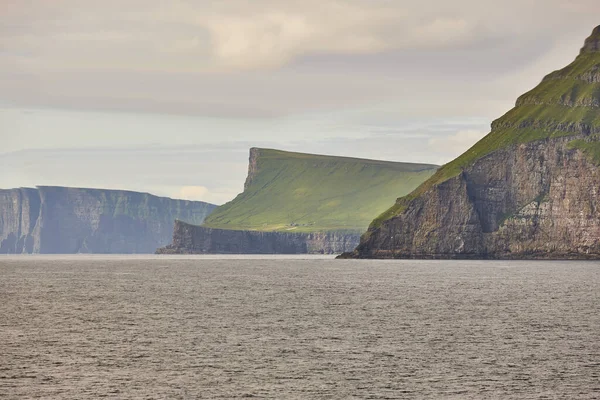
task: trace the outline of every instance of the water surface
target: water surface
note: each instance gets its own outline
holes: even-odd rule
[[[230,398],[243,397],[289,399],[324,398],[397,399],[600,399],[600,262],[366,261],[302,257],[0,257],[0,398]]]

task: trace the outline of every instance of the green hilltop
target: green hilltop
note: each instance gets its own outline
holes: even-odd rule
[[[252,148],[250,152],[249,172],[244,191],[230,202],[216,209],[205,221],[203,226],[213,228],[241,230],[312,232],[323,231],[364,231],[373,218],[388,208],[399,195],[407,194],[432,175],[438,167],[434,165],[391,162],[331,156],[296,153],[277,150]]]
[[[370,228],[377,228],[383,221],[402,213],[411,200],[418,197],[432,187],[460,174],[463,170],[479,159],[495,151],[512,145],[553,138],[582,134],[589,135],[586,141],[574,140],[571,146],[581,149],[595,161],[600,163],[600,146],[589,143],[600,139],[600,25],[587,40],[578,57],[569,65],[546,76],[538,86],[519,97],[514,108],[492,123],[491,132],[456,159],[444,165],[430,178],[409,195],[398,199],[397,203],[375,219]]]

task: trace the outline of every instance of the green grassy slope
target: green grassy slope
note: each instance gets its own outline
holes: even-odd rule
[[[338,230],[364,230],[373,218],[393,204],[397,197],[410,192],[434,173],[437,167],[433,165],[390,162],[340,157],[295,153],[269,149],[252,149],[249,176],[246,189],[232,201],[216,209],[205,221],[203,226],[214,228],[271,231],[293,231],[304,232]]]
[[[384,212],[372,222],[371,228],[376,228],[385,220],[393,217],[403,212],[409,202],[434,186],[460,174],[462,170],[471,165],[479,159],[497,150],[516,144],[551,138],[587,133],[592,141],[599,140],[600,124],[600,51],[596,48],[600,42],[600,25],[586,41],[586,45],[574,62],[562,69],[549,74],[537,87],[519,97],[514,108],[492,123],[491,132],[460,156],[442,167],[429,179],[408,195],[399,199],[394,206]],[[572,145],[589,153],[596,147],[577,143]]]

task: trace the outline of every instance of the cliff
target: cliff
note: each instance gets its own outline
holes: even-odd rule
[[[387,209],[394,202],[398,195],[407,194],[432,175],[438,167],[434,165],[392,162],[289,152],[279,150],[252,148],[250,152],[248,173],[243,192],[230,202],[220,207],[206,219],[203,226],[216,229],[297,232],[315,232],[349,230],[364,231],[375,216]]]
[[[397,200],[394,206],[374,220],[355,251],[342,256],[360,258],[478,258],[521,259],[600,259],[600,199],[600,84],[600,26],[586,41],[577,59],[570,65],[549,75],[535,88],[518,99],[515,108],[492,123],[492,132],[458,158],[438,170],[435,175],[410,194]]]
[[[250,152],[248,173],[243,192],[230,202],[218,208],[206,220],[202,226],[194,226],[180,222],[175,225],[172,245],[157,250],[158,254],[171,253],[212,253],[285,254],[306,253],[337,254],[351,250],[359,243],[360,234],[374,217],[392,204],[398,193],[409,193],[438,169],[435,165],[391,162],[289,152],[279,150],[252,148]]]
[[[0,254],[13,253],[30,253],[39,252],[39,243],[38,236],[39,229],[36,229],[41,206],[41,201],[39,193],[36,189],[24,188],[18,189],[0,190]]]
[[[173,234],[173,243],[156,251],[157,254],[308,254],[338,254],[355,248],[359,241],[360,232],[325,232],[305,233],[271,232],[215,229],[192,225],[180,221],[176,221]]]
[[[170,242],[175,219],[180,219],[200,224],[216,206],[208,203],[169,199],[148,194],[127,191],[39,186],[35,189],[27,188],[0,190],[0,254],[15,253],[69,254],[76,253],[153,253],[157,247],[162,246]]]

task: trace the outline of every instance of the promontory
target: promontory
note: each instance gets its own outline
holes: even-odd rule
[[[373,221],[356,249],[342,257],[365,258],[462,258],[491,259],[600,259],[600,25],[587,40],[576,59],[566,67],[547,75],[537,87],[519,97],[514,108],[492,123],[491,132],[458,158],[443,166],[430,178],[411,193],[398,199],[393,206]]]

